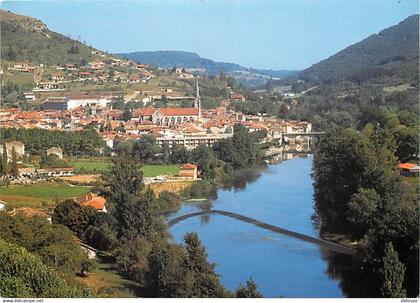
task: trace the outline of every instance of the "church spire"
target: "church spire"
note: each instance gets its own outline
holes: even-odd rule
[[[199,109],[199,113],[198,115],[200,119],[201,117],[201,99],[200,95],[198,81],[198,77],[196,80],[196,98],[194,103],[194,107]]]

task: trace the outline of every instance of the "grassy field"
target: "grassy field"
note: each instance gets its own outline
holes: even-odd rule
[[[112,163],[107,159],[73,159],[68,163],[75,168],[76,172],[82,173],[83,172],[101,172],[106,170]],[[154,177],[160,175],[171,175],[173,176],[178,174],[180,165],[176,164],[177,165],[143,165],[141,169],[143,171],[144,177]]]
[[[58,201],[73,197],[81,196],[90,191],[90,187],[78,186],[71,186],[66,184],[54,183],[39,183],[41,184],[25,185],[12,185],[8,187],[0,187],[0,200],[7,202],[7,208],[11,209],[19,207],[24,207],[45,208],[54,205]]]
[[[19,85],[25,86],[34,86],[35,82],[34,81],[34,77],[33,73],[24,74],[14,73],[7,73],[7,75],[5,77],[5,81]]]
[[[171,175],[173,176],[178,174],[179,173],[179,169],[181,165],[143,165],[141,169],[143,172],[144,177],[154,177],[160,175]]]
[[[87,285],[97,291],[101,289],[112,289],[113,292],[118,294],[118,297],[122,297],[126,298],[135,297],[134,292],[138,285],[134,282],[123,278],[115,269],[113,264],[100,262],[97,268],[85,278],[81,278],[81,282]]]

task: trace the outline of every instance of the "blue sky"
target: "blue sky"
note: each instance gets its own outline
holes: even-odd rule
[[[417,0],[213,0],[171,0],[135,1],[5,1],[0,4],[2,8],[21,14],[33,16],[45,22],[51,30],[75,37],[81,36],[81,40],[98,48],[110,52],[125,52],[143,50],[180,50],[197,52],[200,56],[223,62],[231,62],[258,68],[287,69],[303,69],[332,55],[336,52],[367,37],[371,34],[398,23],[410,15],[418,13],[419,5]]]

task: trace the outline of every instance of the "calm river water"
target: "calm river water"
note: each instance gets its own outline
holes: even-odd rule
[[[216,263],[216,272],[220,275],[223,285],[232,291],[241,283],[245,283],[248,278],[252,277],[265,297],[277,297],[281,295],[285,297],[344,297],[331,259],[344,257],[326,251],[317,245],[262,229],[256,226],[217,214],[193,217],[175,224],[170,230],[176,242],[181,243],[185,232],[196,231],[209,254],[209,260]],[[230,188],[218,189],[218,198],[213,201],[199,202],[186,202],[180,210],[169,215],[169,218],[206,209],[216,209],[239,213],[283,228],[313,236],[318,236],[319,232],[313,218],[313,189],[311,175],[313,156],[299,157],[269,166],[265,169],[244,171],[239,174]]]

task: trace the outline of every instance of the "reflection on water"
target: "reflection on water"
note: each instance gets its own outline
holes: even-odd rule
[[[243,169],[235,172],[234,177],[230,179],[223,185],[223,189],[226,190],[230,190],[232,189],[236,191],[239,190],[244,190],[246,187],[248,183],[250,183],[254,182],[260,177],[261,173],[266,167],[262,167],[258,167],[250,169]]]
[[[314,244],[264,230],[256,226],[218,215],[206,215],[188,219],[172,226],[170,230],[176,242],[181,242],[184,234],[190,231],[196,231],[208,251],[210,261],[217,263],[216,270],[225,286],[232,290],[252,276],[263,294],[268,297],[276,297],[280,295],[287,297],[341,297],[348,294],[342,291],[342,277],[350,263],[350,257],[326,251]],[[277,226],[312,236],[319,236],[317,220],[313,210],[313,191],[311,175],[312,163],[312,156],[300,155],[291,160],[255,169],[249,169],[238,172],[234,180],[218,191],[218,197],[213,201],[187,202],[178,212],[169,215],[169,218],[198,211],[213,209],[235,212]]]

